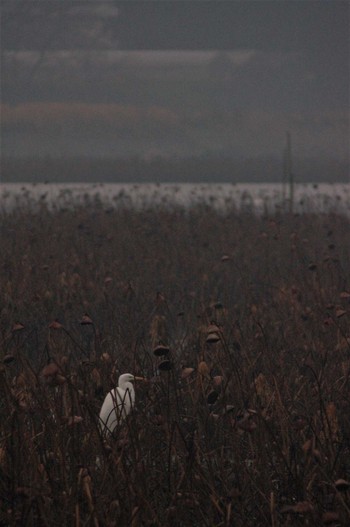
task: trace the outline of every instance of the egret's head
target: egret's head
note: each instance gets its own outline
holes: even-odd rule
[[[124,374],[122,374],[119,378],[119,385],[123,383],[136,381],[139,380],[145,380],[141,377],[139,377],[132,375],[134,374],[126,373]]]
[[[134,375],[129,373],[124,373],[126,374],[122,374],[119,378],[119,384],[127,382],[133,382],[135,380],[135,376]]]

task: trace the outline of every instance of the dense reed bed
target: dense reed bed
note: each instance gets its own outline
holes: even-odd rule
[[[350,349],[349,218],[338,215],[281,215],[270,217],[228,212],[223,215],[204,205],[188,209],[159,207],[150,210],[112,209],[96,203],[95,207],[49,211],[45,206],[37,213],[16,209],[1,216],[0,377],[0,526],[183,526],[234,527],[350,525]],[[98,428],[98,413],[105,395],[116,383],[120,373],[129,372],[146,377],[149,382],[136,384],[136,406],[113,438],[105,440]]]

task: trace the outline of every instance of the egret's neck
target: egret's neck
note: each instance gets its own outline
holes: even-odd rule
[[[131,398],[130,399],[133,404],[135,400],[135,394],[134,387],[132,383],[128,381],[126,381],[121,384],[121,385],[118,386],[127,393],[127,398]]]

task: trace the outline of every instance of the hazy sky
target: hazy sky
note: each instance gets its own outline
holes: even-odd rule
[[[308,50],[317,53],[335,54],[343,58],[349,53],[349,2],[345,0],[184,0],[103,1],[88,0],[2,0],[2,47],[16,49],[28,49],[43,45],[53,48],[71,47],[71,37],[65,40],[71,29],[84,31],[87,43],[88,31],[96,31],[97,25],[103,23],[110,38],[102,44],[123,49],[223,49],[254,48],[269,50]],[[59,26],[60,20],[66,26],[66,35],[52,34],[51,29]]]
[[[253,156],[280,152],[286,129],[291,129],[296,150],[303,156],[325,155],[343,160],[348,157],[349,133],[349,14],[350,2],[339,0],[265,0],[129,1],[2,0],[1,5],[1,42],[2,150],[6,154],[18,151],[55,155],[90,152],[99,155],[119,155],[121,151],[130,153],[185,154],[212,150]],[[52,124],[57,115],[62,121],[48,135],[48,121]],[[113,125],[105,123],[107,114],[115,116]],[[72,116],[69,122],[62,120],[65,114]],[[100,105],[110,105],[110,112]],[[219,49],[228,52],[219,56]],[[35,131],[27,134],[33,124]]]

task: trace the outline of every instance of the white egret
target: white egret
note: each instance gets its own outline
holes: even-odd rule
[[[107,434],[112,434],[115,429],[120,423],[130,412],[135,402],[135,391],[132,382],[136,380],[145,380],[141,377],[136,377],[128,372],[120,376],[118,382],[118,386],[109,392],[106,396],[99,415],[100,421],[100,426],[103,432]]]

